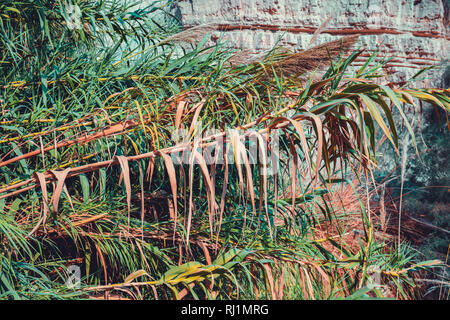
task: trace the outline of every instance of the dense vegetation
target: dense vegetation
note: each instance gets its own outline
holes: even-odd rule
[[[353,65],[363,51],[350,49],[358,37],[348,37],[294,54],[280,47],[257,57],[227,48],[225,44],[209,42],[212,25],[183,30],[171,10],[171,3],[156,1],[147,5],[114,1],[0,0],[0,243],[0,299],[51,299],[106,297],[142,299],[233,299],[240,298],[307,299],[356,298],[365,296],[415,298],[421,295],[416,278],[426,276],[427,268],[443,266],[441,261],[421,261],[407,244],[386,232],[383,209],[373,207],[372,195],[379,192],[372,175],[379,144],[388,142],[396,151],[399,146],[398,128],[405,125],[415,146],[414,133],[403,110],[405,105],[417,106],[418,101],[428,102],[447,113],[450,107],[449,90],[401,88],[383,80],[386,60],[373,53],[360,68]],[[76,270],[79,266],[81,281],[75,284],[69,270]],[[185,129],[184,141],[173,134],[176,129]],[[222,138],[225,147],[216,147]]]

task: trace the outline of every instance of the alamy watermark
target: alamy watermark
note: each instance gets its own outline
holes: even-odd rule
[[[67,267],[67,269],[68,277],[66,281],[66,286],[70,289],[77,289],[80,287],[81,283],[81,270],[79,266],[77,265],[71,265]]]
[[[186,165],[197,164],[201,161],[209,165],[259,165],[263,175],[273,175],[277,173],[278,169],[280,154],[280,136],[277,130],[272,130],[269,135],[268,131],[247,130],[231,129],[224,132],[214,129],[210,129],[200,134],[194,130],[180,129],[172,130],[171,139],[176,146],[180,146],[170,153],[173,163],[179,165],[184,164]]]

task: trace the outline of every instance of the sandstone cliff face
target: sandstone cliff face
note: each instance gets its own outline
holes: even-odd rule
[[[295,50],[303,49],[309,46],[314,33],[321,24],[330,19],[321,33],[314,41],[312,45],[336,39],[344,35],[361,34],[360,45],[372,50],[382,43],[381,50],[384,56],[397,56],[387,64],[386,72],[392,81],[402,81],[413,75],[421,68],[436,64],[445,64],[448,58],[449,42],[449,0],[443,0],[181,0],[176,2],[181,14],[183,26],[187,27],[207,23],[218,23],[225,37],[233,46],[248,49],[256,52],[270,48],[281,38],[280,43]],[[430,79],[421,83],[430,86],[443,86],[442,76],[443,69],[432,71]]]

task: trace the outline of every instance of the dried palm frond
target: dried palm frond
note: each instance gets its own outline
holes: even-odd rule
[[[331,60],[340,55],[347,53],[350,48],[355,44],[358,39],[359,35],[352,35],[316,46],[310,49],[293,54],[291,54],[279,61],[272,64],[272,66],[279,77],[280,75],[287,76],[291,76],[300,75],[317,69],[323,68],[328,65]]]

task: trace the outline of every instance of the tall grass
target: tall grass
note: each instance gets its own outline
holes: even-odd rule
[[[399,87],[382,81],[384,60],[374,53],[360,69],[351,65],[363,51],[351,49],[358,37],[348,37],[294,54],[278,47],[262,56],[249,59],[223,45],[209,45],[211,25],[184,31],[170,11],[170,2],[156,1],[145,7],[120,1],[2,1],[0,5],[1,76],[0,161],[0,297],[4,299],[85,298],[114,294],[135,299],[231,299],[242,298],[295,299],[323,299],[349,297],[390,296],[397,289],[401,298],[415,297],[414,272],[441,264],[435,261],[416,261],[412,250],[405,244],[382,239],[377,218],[367,205],[371,197],[359,186],[369,181],[376,162],[376,132],[380,132],[395,150],[398,146],[397,127],[406,124],[414,144],[416,140],[404,113],[404,105],[427,101],[449,112],[448,90]],[[81,285],[68,287],[68,266],[81,267]],[[218,140],[226,142],[222,163],[208,160],[219,156]],[[184,128],[186,140],[179,141],[173,131]],[[265,171],[271,160],[275,170],[269,175]],[[279,137],[277,148],[264,142],[274,140]],[[397,113],[404,123],[394,120]],[[258,153],[251,154],[256,144]]]

